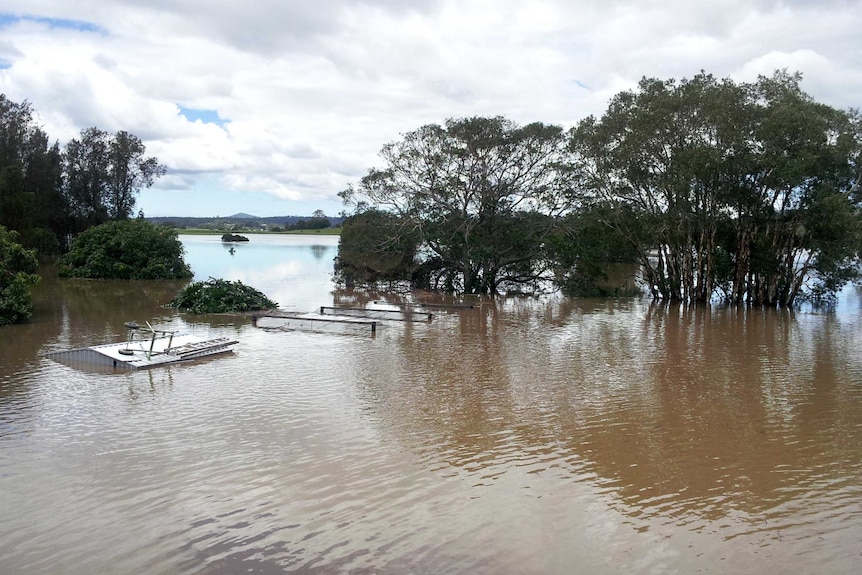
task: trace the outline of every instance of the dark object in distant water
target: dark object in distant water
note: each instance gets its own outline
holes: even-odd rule
[[[221,240],[223,242],[246,242],[250,240],[248,238],[237,234],[226,233],[222,235]]]

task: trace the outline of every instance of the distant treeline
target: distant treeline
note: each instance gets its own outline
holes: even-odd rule
[[[68,252],[72,238],[89,228],[109,222],[144,216],[136,207],[138,194],[165,174],[166,169],[155,157],[146,156],[146,148],[140,138],[125,131],[110,133],[93,127],[82,130],[78,138],[73,138],[63,146],[51,139],[38,122],[38,113],[29,102],[15,102],[0,93],[0,226],[15,232],[16,243],[43,256]],[[259,230],[318,229],[341,226],[342,217],[326,217],[322,210],[317,210],[309,217],[295,216],[253,217],[243,213],[223,218],[160,217],[147,219],[153,223],[178,229],[197,228],[228,231],[239,230],[255,231]]]
[[[300,216],[274,216],[272,217],[256,217],[252,218],[240,217],[147,217],[146,220],[158,225],[162,225],[182,229],[244,230],[258,230],[279,231],[289,229],[310,229],[301,225],[317,218]],[[329,225],[323,227],[340,227],[343,217],[327,217]]]

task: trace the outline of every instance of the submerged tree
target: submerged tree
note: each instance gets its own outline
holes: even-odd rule
[[[190,278],[193,274],[183,258],[184,250],[175,230],[152,224],[140,219],[110,222],[89,228],[74,239],[70,251],[61,258],[58,264],[58,273],[62,277],[101,279],[174,279]]]
[[[341,193],[346,203],[352,203],[359,209],[369,206],[393,213],[399,224],[401,237],[417,237],[416,252],[425,271],[425,282],[449,290],[470,293],[496,293],[503,285],[534,284],[550,277],[542,255],[543,239],[551,230],[554,217],[569,206],[569,173],[566,167],[565,135],[560,127],[537,123],[521,126],[500,117],[447,120],[446,125],[427,125],[383,147],[381,154],[386,164],[386,168],[370,170],[357,187]],[[394,233],[387,233],[386,243],[396,242]],[[340,255],[340,262],[347,263],[349,259]]]
[[[38,282],[40,277],[36,274],[38,263],[35,252],[23,248],[18,241],[18,234],[0,225],[0,326],[25,322],[31,317],[33,308],[30,287]]]
[[[180,310],[197,314],[240,312],[274,309],[278,306],[277,302],[272,301],[264,294],[258,290],[239,281],[231,281],[222,279],[210,278],[205,282],[194,282],[183,289],[168,305]]]
[[[855,275],[855,260],[862,236],[858,206],[860,132],[858,117],[815,102],[799,88],[800,77],[779,73],[751,84],[738,84],[703,73],[682,82],[642,79],[637,91],[618,93],[601,119],[587,118],[571,132],[571,149],[585,177],[585,201],[606,211],[605,223],[629,242],[639,256],[647,284],[656,298],[707,303],[718,291],[730,302],[746,301],[766,305],[792,305],[808,283],[813,294],[833,291]]]
[[[638,254],[631,242],[605,222],[612,221],[633,231],[638,226],[631,212],[612,213],[609,208],[597,205],[582,207],[567,214],[558,221],[555,231],[546,239],[547,257],[555,276],[555,283],[567,295],[587,297],[618,295],[635,295],[642,290],[636,282]],[[628,281],[611,283],[608,271],[612,267],[615,271],[630,269]]]
[[[729,206],[734,229],[732,242],[726,245],[733,265],[728,300],[736,302],[747,301],[769,305],[791,305],[804,290],[815,295],[833,294],[848,281],[858,276],[857,255],[862,244],[862,226],[858,201],[862,131],[858,115],[841,111],[816,102],[799,88],[800,77],[777,74],[771,78],[761,78],[751,89],[755,119],[753,137],[757,144],[753,165],[737,188],[738,192]]]
[[[417,259],[418,235],[409,233],[409,228],[402,219],[391,213],[373,209],[369,209],[353,215],[344,220],[339,240],[339,247],[335,265],[335,272],[342,282],[349,287],[361,284],[373,284],[381,282],[395,282],[411,279],[416,283],[415,277],[419,267]]]

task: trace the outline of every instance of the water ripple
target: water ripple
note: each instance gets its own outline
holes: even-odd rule
[[[576,565],[586,573],[724,571],[841,572],[857,562],[862,525],[862,390],[856,328],[811,319],[777,321],[769,316],[743,324],[736,316],[659,313],[637,304],[522,301],[491,304],[420,326],[395,325],[372,338],[303,333],[268,333],[242,323],[207,326],[241,340],[233,356],[144,372],[87,374],[34,356],[0,375],[0,566],[4,572],[50,573],[59,571],[164,574],[301,573],[563,573]]]

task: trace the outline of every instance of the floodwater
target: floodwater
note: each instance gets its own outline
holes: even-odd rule
[[[466,309],[441,310],[430,323],[387,322],[376,334],[275,332],[255,328],[247,317],[184,315],[164,307],[184,282],[112,282],[45,279],[36,292],[36,315],[29,325],[0,328],[0,574],[125,574],[342,573],[377,574],[858,573],[862,557],[862,296],[848,288],[835,311],[778,312],[652,306],[645,300],[497,299]],[[386,295],[335,293],[330,278],[337,237],[253,236],[232,253],[214,237],[181,236],[197,278],[222,277],[253,285],[291,311],[312,311],[322,305],[360,305]],[[209,336],[238,338],[235,354],[144,371],[83,372],[41,357],[45,351],[121,340],[127,320]]]

